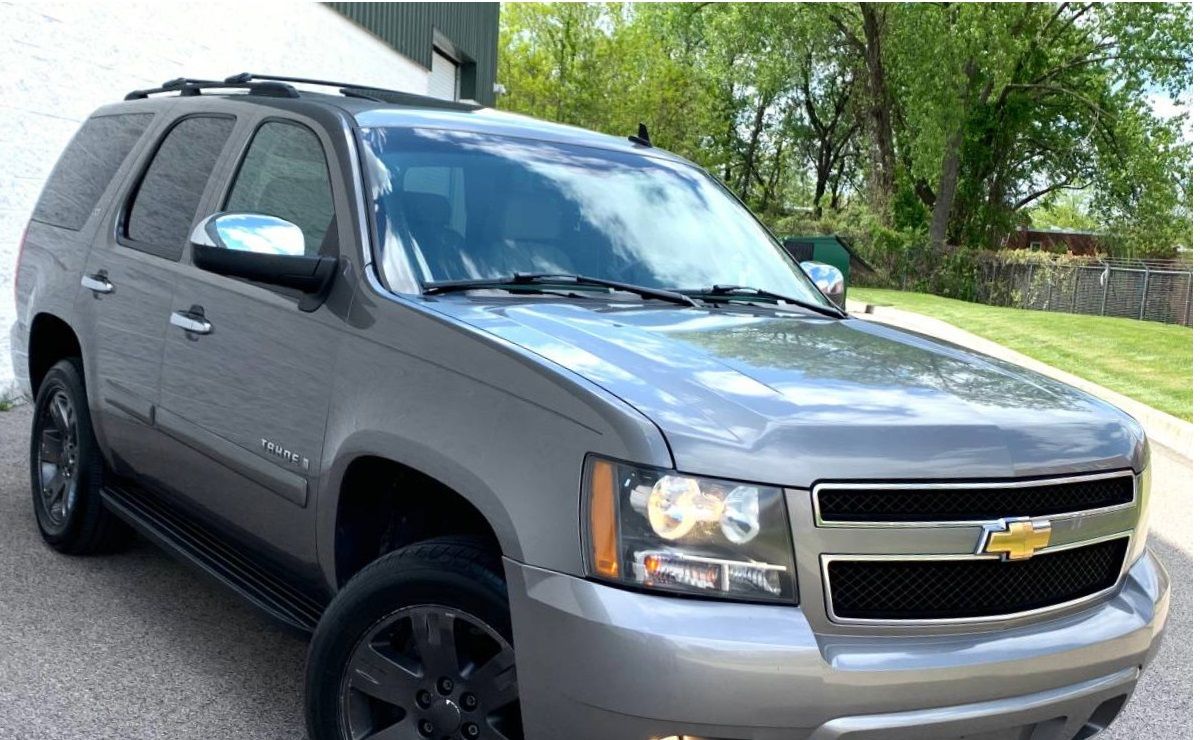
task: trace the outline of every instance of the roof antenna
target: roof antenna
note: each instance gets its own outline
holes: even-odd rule
[[[639,145],[649,147],[653,146],[651,142],[647,127],[644,123],[639,122],[638,127],[638,131],[636,136],[629,136],[628,139],[632,142]]]

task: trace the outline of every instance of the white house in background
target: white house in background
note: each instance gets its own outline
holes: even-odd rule
[[[119,100],[131,89],[152,87],[179,76],[220,79],[243,71],[345,81],[490,104],[493,100],[500,3],[294,3],[273,1],[250,3],[216,0],[202,3],[137,2],[92,4],[44,1],[35,5],[0,4],[0,132],[0,265],[0,401],[13,392],[8,341],[14,314],[12,283],[18,242],[43,184],[62,149],[88,114],[99,106]]]

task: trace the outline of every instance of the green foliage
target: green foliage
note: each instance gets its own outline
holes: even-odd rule
[[[949,323],[1188,421],[1192,419],[1193,329],[1187,327],[1138,321],[1132,319],[1037,311],[981,305],[926,294],[851,287],[849,299],[892,306],[938,318]]]
[[[1017,225],[1034,223],[1102,231],[1113,254],[1169,256],[1191,240],[1191,150],[1184,119],[1160,120],[1147,103],[1149,94],[1179,96],[1191,88],[1191,7],[1184,4],[1081,3],[799,4],[686,3],[639,4],[505,3],[502,8],[498,79],[509,91],[497,101],[501,108],[624,136],[646,122],[654,142],[705,165],[775,229],[784,232],[837,230],[887,267],[901,273],[943,263],[943,256],[919,246],[938,233],[965,247],[998,247]],[[887,200],[870,202],[863,194],[886,172]]]
[[[1090,214],[1090,204],[1085,194],[1072,191],[1064,191],[1044,200],[1036,207],[1028,210],[1029,225],[1038,228],[1056,228],[1083,231],[1097,231],[1100,226],[1099,221]]]

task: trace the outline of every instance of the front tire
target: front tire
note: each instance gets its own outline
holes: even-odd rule
[[[416,544],[383,556],[357,574],[339,593],[322,617],[309,650],[306,688],[308,729],[311,740],[427,740],[522,740],[510,615],[498,557],[475,542],[458,539],[438,539]]]
[[[35,404],[30,442],[31,484],[35,516],[43,541],[64,554],[81,555],[115,551],[128,543],[132,534],[126,525],[104,508],[101,496],[105,467],[92,427],[81,363],[76,357],[57,362],[46,374],[40,385]]]

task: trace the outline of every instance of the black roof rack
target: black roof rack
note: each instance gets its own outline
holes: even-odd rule
[[[225,83],[238,84],[251,84],[256,81],[283,83],[292,83],[337,88],[340,93],[346,96],[387,103],[443,108],[457,110],[473,110],[483,107],[477,104],[446,100],[398,90],[365,85],[308,78],[248,73],[242,73],[225,79]]]
[[[125,100],[145,99],[155,94],[176,92],[182,96],[200,95],[203,90],[218,89],[245,89],[249,94],[270,97],[299,98],[301,93],[290,83],[336,88],[344,96],[386,103],[464,111],[475,110],[483,106],[477,104],[440,99],[402,91],[372,86],[307,78],[256,74],[252,73],[242,73],[220,80],[178,78],[165,82],[158,88],[133,90],[125,96]]]
[[[222,81],[186,78],[181,77],[166,81],[159,88],[154,88],[133,90],[125,96],[125,100],[145,99],[154,94],[176,92],[183,96],[198,96],[204,89],[246,89],[249,94],[268,97],[297,98],[300,94],[293,86],[277,81],[235,81],[235,77]]]

